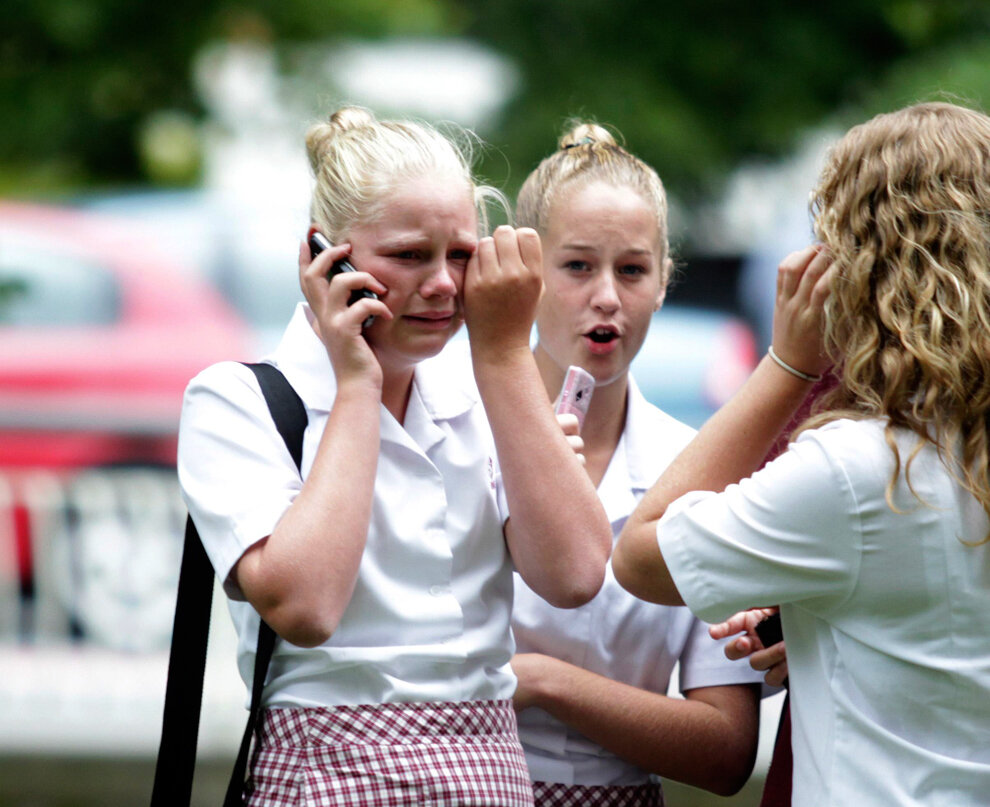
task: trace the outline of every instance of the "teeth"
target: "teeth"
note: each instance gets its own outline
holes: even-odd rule
[[[596,342],[605,342],[609,341],[615,337],[614,332],[605,328],[596,328],[589,334],[592,340]]]

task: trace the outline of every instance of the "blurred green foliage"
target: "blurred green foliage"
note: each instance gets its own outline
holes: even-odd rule
[[[589,117],[616,126],[632,149],[656,166],[674,193],[687,203],[704,198],[742,157],[781,154],[804,128],[828,118],[845,125],[869,113],[946,92],[982,106],[990,80],[990,4],[982,0],[832,0],[824,4],[777,0],[704,0],[675,4],[643,0],[178,0],[168,3],[136,3],[131,0],[5,0],[0,43],[0,193],[152,179],[171,184],[196,183],[198,164],[181,158],[156,171],[143,162],[141,149],[166,126],[182,135],[183,120],[197,122],[204,115],[190,76],[193,54],[217,39],[271,42],[290,69],[289,46],[350,38],[377,39],[393,36],[466,36],[493,48],[517,64],[523,81],[501,119],[481,134],[493,144],[481,170],[511,193],[534,164],[551,150],[568,117]]]
[[[671,188],[688,203],[712,191],[718,180],[743,156],[774,156],[790,146],[803,129],[831,117],[842,126],[859,121],[866,113],[897,107],[948,89],[978,104],[990,96],[990,61],[987,57],[990,4],[981,0],[831,0],[827,3],[714,0],[674,3],[638,0],[605,3],[598,0],[466,0],[473,14],[466,32],[490,43],[519,62],[527,84],[513,101],[499,130],[488,135],[501,145],[518,181],[551,149],[569,116],[589,116],[617,127],[631,149],[655,166]]]
[[[5,0],[0,28],[0,154],[0,192],[95,183],[118,183],[143,179],[139,139],[142,126],[160,111],[197,117],[203,114],[193,86],[191,68],[193,55],[208,42],[219,39],[269,42],[314,40],[332,36],[381,37],[399,33],[437,35],[451,30],[449,3],[439,0],[177,0],[166,2],[135,2],[131,0]]]

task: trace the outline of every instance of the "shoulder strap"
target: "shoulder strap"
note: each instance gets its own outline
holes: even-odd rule
[[[276,426],[297,468],[301,470],[303,437],[308,420],[303,402],[282,373],[271,364],[246,364],[256,376]],[[261,700],[276,637],[275,633],[264,620],[260,620],[249,716],[235,764],[224,800],[224,807],[239,807],[242,803],[243,788],[252,738],[256,729],[261,706]]]
[[[179,807],[190,804],[195,763],[209,627],[214,572],[191,518],[187,519],[170,652],[161,737],[150,807]],[[246,364],[255,374],[279,432],[297,467],[301,467],[302,444],[307,418],[303,403],[280,371],[268,364]],[[240,806],[250,744],[260,711],[261,697],[275,641],[275,634],[265,622],[260,623],[249,718],[224,802],[224,807]]]
[[[150,807],[176,807],[190,803],[195,762],[210,616],[214,573],[191,518],[187,517],[172,634],[161,734]]]

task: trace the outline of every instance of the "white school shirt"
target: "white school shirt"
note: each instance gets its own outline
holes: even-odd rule
[[[653,692],[666,694],[674,664],[680,661],[679,687],[682,692],[699,687],[761,682],[763,676],[745,663],[726,660],[722,643],[710,638],[706,626],[685,608],[657,605],[634,598],[616,582],[609,562],[603,587],[593,601],[575,609],[555,609],[531,590],[517,573],[514,577],[516,599],[513,611],[513,627],[519,652],[535,652],[553,656],[601,675]],[[664,469],[696,433],[645,400],[630,375],[626,422],[620,440],[598,489],[615,537],[636,505]],[[649,782],[650,773],[606,750],[542,709],[533,707],[518,713],[519,731],[533,780],[578,785],[627,786]]]
[[[988,518],[977,502],[950,477],[929,445],[912,462],[910,481],[927,506],[912,496],[901,475],[893,497],[901,513],[894,513],[884,499],[895,461],[883,435],[883,421],[841,421],[802,434],[789,450],[758,473],[719,494],[691,492],[670,505],[658,528],[659,544],[676,585],[690,608],[704,619],[718,620],[746,606],[780,602],[789,663],[794,757],[794,807],[892,807],[914,805],[985,807],[990,801],[990,546],[965,546],[961,540],[981,541],[988,531]],[[910,454],[915,437],[898,434],[902,463]]]
[[[307,707],[394,702],[488,700],[510,698],[516,685],[509,663],[514,649],[509,626],[512,592],[512,571],[497,503],[495,462],[490,430],[480,402],[467,385],[428,360],[418,364],[403,427],[380,405],[381,439],[370,526],[354,593],[332,638],[310,650],[277,640],[264,696],[267,707]],[[179,475],[184,498],[219,578],[224,581],[239,639],[238,666],[250,692],[259,617],[227,578],[233,566],[249,547],[270,534],[301,488],[301,478],[274,425],[253,373],[242,365],[228,361],[206,369],[190,383],[185,396],[179,439]],[[305,403],[309,422],[303,437],[302,474],[309,472],[335,396],[334,374],[325,349],[311,327],[309,307],[301,303],[270,360],[282,371]]]

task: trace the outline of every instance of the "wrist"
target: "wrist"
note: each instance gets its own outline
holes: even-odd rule
[[[381,401],[382,393],[382,387],[381,380],[364,375],[356,375],[351,378],[337,378],[337,388],[334,401],[334,406],[351,401],[363,404],[372,404],[376,406]]]
[[[496,345],[489,346],[471,342],[471,353],[473,368],[477,377],[488,376],[497,377],[522,372],[531,366],[535,369],[535,361],[528,343],[521,343],[517,345],[507,345],[503,342]]]
[[[793,376],[806,382],[814,383],[822,380],[822,375],[818,374],[809,373],[788,363],[778,355],[771,344],[768,349],[767,355],[779,368]]]

